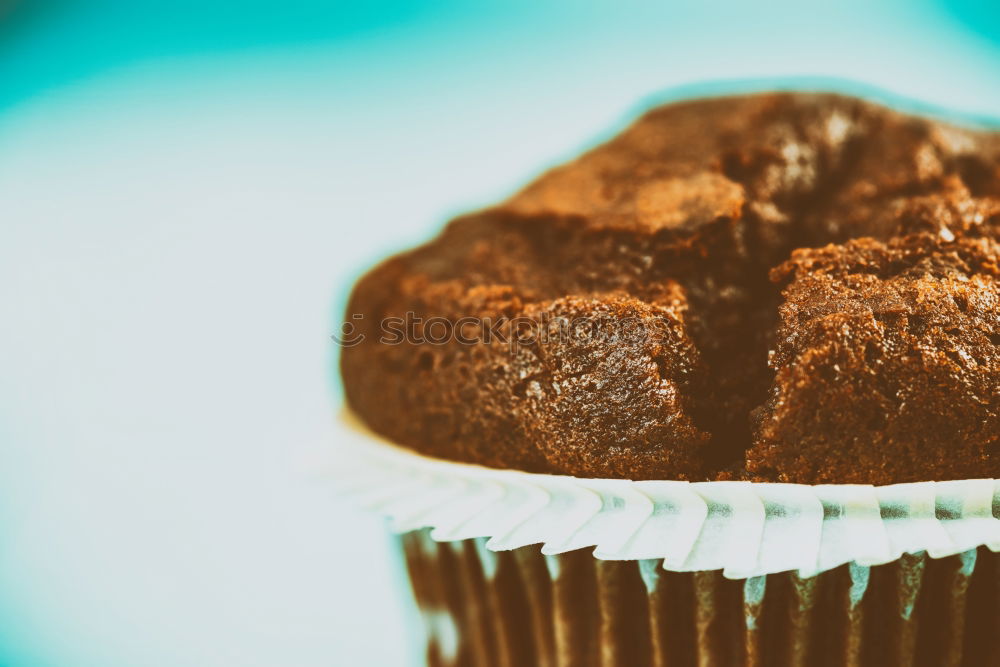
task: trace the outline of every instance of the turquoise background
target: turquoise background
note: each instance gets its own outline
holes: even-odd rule
[[[638,2],[245,2],[0,1],[0,666],[21,667],[400,665],[412,661],[391,553],[379,523],[346,507],[309,476],[310,461],[336,437],[330,410],[339,400],[330,339],[350,284],[361,271],[386,253],[424,239],[453,214],[502,198],[541,170],[608,136],[656,100],[708,92],[784,87],[837,89],[978,120],[1000,118],[1000,12],[993,3],[912,1],[816,3]]]

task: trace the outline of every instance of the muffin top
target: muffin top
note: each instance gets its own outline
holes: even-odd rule
[[[348,404],[371,428],[390,439],[431,455],[490,466],[591,477],[874,483],[1000,476],[1000,133],[959,128],[839,95],[782,93],[694,100],[655,108],[614,139],[543,175],[505,203],[454,220],[430,243],[382,262],[357,282],[347,308],[356,336],[341,352],[341,367]]]

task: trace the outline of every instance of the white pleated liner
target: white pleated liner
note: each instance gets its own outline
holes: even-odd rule
[[[663,568],[677,572],[721,570],[727,578],[738,579],[793,570],[805,578],[850,562],[866,567],[894,561],[903,554],[924,551],[935,558],[958,554],[983,545],[1000,552],[1000,521],[994,517],[994,505],[1000,507],[1000,480],[986,479],[902,484],[879,487],[864,485],[810,485],[738,482],[635,481],[579,478],[496,469],[429,458],[380,439],[346,414],[338,431],[338,445],[322,463],[324,474],[333,475],[341,489],[365,507],[389,517],[392,529],[400,533],[427,527],[437,542],[487,537],[486,546],[494,552],[538,544],[546,556],[593,546],[596,558],[611,560],[663,559]]]

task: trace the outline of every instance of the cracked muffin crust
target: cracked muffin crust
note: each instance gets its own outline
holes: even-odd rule
[[[992,239],[959,239],[949,243],[938,236],[914,235],[881,242],[866,238],[818,249],[801,249],[771,275],[785,285],[775,348],[770,364],[777,371],[768,400],[755,414],[754,442],[747,454],[747,469],[766,478],[817,483],[863,483],[874,477],[899,482],[932,479],[964,479],[995,475],[1000,448],[1000,271],[1000,248]]]
[[[452,221],[433,242],[380,263],[357,283],[347,306],[362,342],[342,349],[341,366],[349,406],[376,432],[427,454],[498,467],[599,477],[682,479],[749,478],[766,480],[887,483],[911,480],[998,476],[1000,422],[996,302],[1000,200],[1000,134],[961,129],[838,95],[781,93],[687,101],[653,109],[618,137],[545,174],[505,203]],[[407,336],[385,336],[386,320],[406,321]]]

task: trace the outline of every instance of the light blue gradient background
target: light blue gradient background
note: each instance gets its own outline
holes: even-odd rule
[[[477,2],[404,3],[52,1],[6,5],[0,0],[0,666],[23,667],[402,665],[410,660],[394,564],[379,522],[349,510],[293,463],[335,437],[331,419],[340,392],[330,371],[335,353],[329,339],[351,280],[383,254],[425,238],[450,215],[506,195],[539,170],[610,134],[665,89],[713,80],[799,77],[853,79],[917,100],[979,116],[1000,117],[1000,15],[986,3],[884,2],[799,3]],[[827,80],[826,87],[866,90]]]

